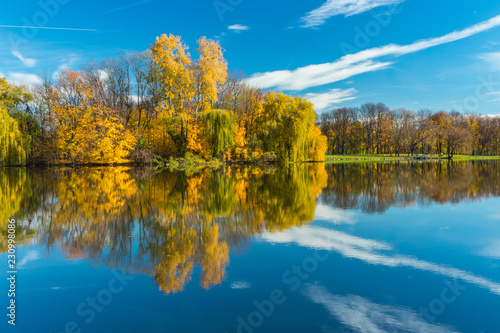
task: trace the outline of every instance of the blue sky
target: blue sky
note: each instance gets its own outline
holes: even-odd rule
[[[54,76],[66,69],[77,70],[86,62],[118,55],[119,51],[146,50],[160,33],[180,34],[195,54],[196,40],[202,36],[220,40],[231,69],[243,70],[250,78],[250,83],[261,88],[281,90],[293,95],[305,96],[313,101],[318,112],[341,106],[356,106],[366,102],[384,102],[392,108],[447,110],[500,115],[500,2],[491,0],[476,1],[370,0],[312,0],[308,1],[218,0],[197,1],[141,0],[82,1],[70,0],[27,0],[20,2],[5,2],[0,13],[0,75],[17,82],[35,82],[42,71]],[[18,28],[32,25],[38,29]]]

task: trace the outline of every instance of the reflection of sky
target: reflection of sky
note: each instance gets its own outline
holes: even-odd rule
[[[38,252],[33,250],[29,250],[25,255],[21,257],[21,261],[20,259],[17,264],[17,268],[20,269],[22,268],[29,263],[36,260],[40,259],[40,256]]]
[[[500,259],[500,240],[494,240],[496,241],[491,241],[490,245],[488,245],[485,249],[480,252],[480,254],[484,256],[493,258],[498,259]]]
[[[431,324],[426,321],[418,314],[414,310],[388,305],[384,305],[375,303],[363,297],[353,295],[341,296],[331,294],[322,286],[314,285],[316,286],[308,286],[305,292],[306,296],[314,303],[319,304],[324,306],[328,312],[344,325],[358,332],[365,333],[402,332],[415,332],[438,333],[457,332],[451,330],[447,327],[436,324]]]
[[[324,204],[318,203],[316,206],[315,214],[314,218],[316,221],[320,220],[329,222],[337,224],[346,224],[351,225],[356,224],[357,220],[354,212],[341,209],[333,208],[329,206]]]
[[[244,281],[236,281],[232,283],[231,282],[230,288],[233,289],[246,289],[250,288],[250,284],[248,282]]]
[[[280,233],[265,233],[261,236],[267,241],[273,243],[295,243],[301,246],[316,249],[326,250],[338,252],[345,257],[358,259],[370,264],[394,267],[404,266],[445,276],[454,279],[459,279],[478,286],[489,289],[494,294],[500,295],[500,284],[480,276],[455,268],[417,259],[412,257],[381,252],[383,251],[389,251],[393,249],[388,243],[353,236],[343,232],[321,227],[307,226],[306,227],[290,229]]]

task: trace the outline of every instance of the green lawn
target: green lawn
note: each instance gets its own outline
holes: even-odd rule
[[[454,157],[453,155],[453,160],[495,160],[500,159],[500,156],[480,156],[474,155],[476,156],[470,155],[455,155]]]
[[[326,155],[326,162],[341,162],[339,163],[348,162],[355,162],[378,161],[398,161],[412,159],[412,156],[408,157],[406,154],[398,156],[382,155],[374,154],[372,155]],[[462,155],[454,155],[453,158],[454,161],[469,160],[487,160],[500,159],[500,156],[484,156]],[[430,159],[438,159],[441,158],[437,155],[428,155]]]

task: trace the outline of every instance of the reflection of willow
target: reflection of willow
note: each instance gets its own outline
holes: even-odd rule
[[[328,186],[322,191],[321,202],[340,208],[351,209],[360,209],[366,212],[383,212],[392,206],[403,207],[413,205],[414,203],[425,204],[432,202],[443,203],[457,203],[464,200],[472,200],[487,196],[500,195],[500,180],[498,176],[500,169],[500,164],[493,161],[476,161],[472,162],[434,163],[421,163],[341,164],[327,166],[328,177]]]
[[[99,265],[153,275],[161,290],[167,293],[181,291],[190,279],[195,265],[200,267],[200,285],[207,289],[218,284],[223,280],[229,260],[229,249],[241,249],[246,240],[264,230],[280,230],[310,222],[314,215],[316,198],[326,184],[326,174],[324,164],[310,165],[292,165],[270,172],[257,168],[241,168],[221,170],[205,169],[191,176],[181,172],[163,172],[155,174],[127,168],[78,169],[74,170],[60,169],[32,173],[33,185],[22,185],[35,191],[41,199],[34,212],[39,240],[49,246],[58,245],[69,259],[83,258]]]
[[[5,252],[8,248],[7,227],[9,219],[21,220],[30,213],[29,207],[39,206],[38,198],[33,193],[30,181],[24,168],[1,168],[0,173],[0,252]],[[17,224],[16,229],[16,244],[20,245],[24,243],[30,238],[34,236],[33,232],[25,226],[21,224]]]

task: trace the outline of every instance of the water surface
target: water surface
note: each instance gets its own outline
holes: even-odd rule
[[[2,321],[2,332],[317,332],[499,332],[500,297],[500,162],[490,162],[320,164],[292,165],[285,167],[248,167],[157,172],[151,169],[119,168],[48,169],[36,170],[5,168],[0,170],[1,261],[7,271],[6,220],[17,219],[17,324],[14,329]]]

